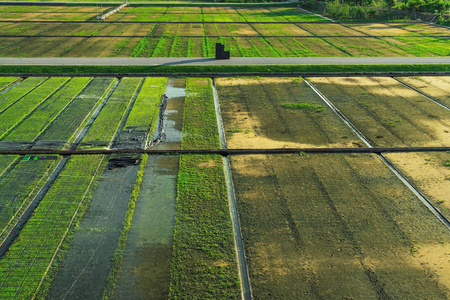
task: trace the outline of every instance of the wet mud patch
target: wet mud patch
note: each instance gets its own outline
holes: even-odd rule
[[[173,239],[176,209],[176,190],[179,156],[150,156],[144,171],[142,187],[137,202],[132,224],[128,235],[128,239],[124,254],[121,272],[119,276],[112,299],[167,299],[169,292]]]
[[[120,233],[123,228],[123,223],[139,166],[135,165],[121,168],[110,169],[106,168],[99,182],[83,218],[74,236],[70,246],[48,294],[48,299],[60,299],[65,297],[72,299],[101,299],[111,267],[111,260],[115,251]]]

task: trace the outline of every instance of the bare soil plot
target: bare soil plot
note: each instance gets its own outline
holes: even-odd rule
[[[389,24],[375,23],[372,23],[368,24],[346,24],[346,26],[350,27],[356,30],[372,36],[401,36],[420,35],[417,33],[411,32],[398,27],[394,27]]]
[[[446,105],[450,107],[450,77],[446,76],[442,76],[436,77],[432,76],[420,77],[414,77],[399,77],[400,80],[413,87],[437,100]]]
[[[375,146],[448,146],[450,142],[450,112],[413,90],[408,88],[394,79],[387,77],[375,77],[369,78],[355,77],[347,78],[313,78],[309,79],[365,136]]]
[[[450,193],[450,153],[440,152],[428,152],[426,153],[387,153],[385,155],[413,184],[416,187],[426,196],[428,200],[450,220],[450,200],[448,196]]]
[[[290,78],[218,78],[216,82],[228,148],[272,148],[295,147],[353,147],[359,145],[359,141],[357,137],[326,105],[303,80]],[[303,103],[321,106],[316,109],[298,109],[285,107],[284,104],[298,104]]]
[[[68,35],[91,36],[96,35],[105,28],[110,25],[103,23],[86,23],[76,24],[76,26],[72,23],[61,23],[50,31],[47,33],[54,35],[68,36]]]
[[[395,28],[399,28],[405,30],[423,35],[450,35],[450,29],[438,25],[421,23],[391,23],[388,25]]]
[[[402,49],[391,43],[388,43],[384,40],[376,38],[368,37],[363,38],[353,37],[328,37],[323,39],[336,47],[351,54],[351,56],[361,57],[362,56],[387,56],[391,57],[402,56],[416,56],[405,49]]]
[[[94,37],[90,38],[83,38],[78,45],[69,49],[68,51],[62,53],[60,56],[65,57],[93,57],[93,53],[95,53],[94,57],[109,57],[114,56],[114,52],[117,47],[120,43],[129,40],[126,38],[111,38]]]
[[[57,57],[59,56],[73,47],[75,47],[85,38],[76,38],[56,37],[52,38],[36,37],[31,37],[29,38],[20,38],[17,43],[12,44],[4,48],[0,51],[3,56],[8,57]]]
[[[374,154],[349,155],[335,154],[313,155],[231,156],[234,183],[254,299],[278,298],[287,299],[375,299],[386,298],[447,299],[450,295],[450,285],[448,257],[450,253],[450,232],[395,176]]]
[[[276,36],[311,36],[312,34],[302,29],[298,26],[294,24],[253,24],[252,27],[261,35],[265,36],[269,35]]]

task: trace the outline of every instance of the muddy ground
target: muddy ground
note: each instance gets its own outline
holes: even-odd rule
[[[49,292],[47,299],[58,299],[66,297],[72,299],[101,299],[111,267],[111,260],[115,251],[120,233],[123,228],[123,223],[139,166],[135,165],[122,168],[110,169],[106,168],[98,184],[91,201],[79,226],[74,235],[73,239]]]

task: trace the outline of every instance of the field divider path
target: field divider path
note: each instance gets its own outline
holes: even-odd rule
[[[309,153],[373,153],[377,154],[385,152],[398,153],[425,152],[445,152],[450,151],[450,146],[442,147],[376,147],[324,148],[290,148],[242,149],[243,148],[235,149],[153,149],[133,148],[135,149],[108,149],[86,150],[66,150],[44,149],[22,150],[0,150],[0,155],[33,155],[48,154],[61,155],[65,156],[72,155],[124,154],[137,153],[153,155],[168,155],[191,154],[218,154],[222,156],[234,155],[281,154],[288,154],[304,152]]]
[[[237,211],[237,209],[234,189],[228,156],[222,156],[224,168],[225,181],[228,195],[228,200],[233,233],[236,255],[238,264],[239,278],[240,276],[241,293],[242,299],[247,300],[253,299],[248,269],[246,259],[240,223]],[[227,148],[220,110],[219,100],[214,78],[212,78],[212,85],[216,117],[220,140],[222,150]]]
[[[444,108],[448,110],[450,110],[450,107],[447,105],[437,100],[423,92],[412,86],[395,77],[392,77],[392,78],[410,89],[414,90],[415,91],[423,96],[439,105]]]
[[[389,161],[382,153],[376,153],[377,155],[396,176],[410,189],[429,210],[450,230],[450,221],[434,206],[432,204],[423,194],[419,192],[417,188],[392,164]],[[346,124],[352,129],[369,148],[373,148],[370,142],[338,109],[333,105],[331,101],[327,98],[305,78],[303,78],[305,81],[316,93]]]

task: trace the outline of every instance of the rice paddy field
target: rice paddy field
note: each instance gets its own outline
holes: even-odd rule
[[[161,122],[167,136],[155,149],[205,150],[226,147],[232,149],[305,149],[292,154],[229,154],[231,177],[227,177],[228,166],[219,154],[206,153],[169,155],[105,154],[63,156],[55,154],[23,155],[0,155],[0,299],[52,299],[68,297],[127,299],[169,298],[236,299],[245,293],[243,276],[248,276],[253,299],[401,299],[448,299],[450,295],[450,230],[390,168],[395,167],[445,218],[450,218],[448,195],[450,191],[450,152],[444,151],[373,153],[311,153],[308,148],[330,149],[335,148],[357,149],[367,147],[360,134],[374,147],[448,147],[450,143],[450,111],[444,105],[450,96],[444,86],[450,79],[444,76],[424,77],[277,77],[183,78],[146,77],[2,77],[0,97],[0,150],[67,150],[144,149],[157,137]],[[239,238],[243,243],[244,260],[237,257]],[[235,195],[236,209],[231,208],[230,192]],[[342,115],[356,128],[357,133],[342,119]],[[240,224],[236,233],[234,220]],[[241,272],[244,264],[249,274]]]
[[[97,16],[112,10],[113,6],[0,6],[0,56],[5,57],[214,57],[215,43],[223,43],[230,52],[232,57],[293,57],[304,56],[308,57],[415,56],[450,56],[449,29],[431,24],[406,22],[384,23],[334,23],[326,19],[295,7],[237,7],[151,6],[128,6],[111,15],[101,22],[97,22]]]

